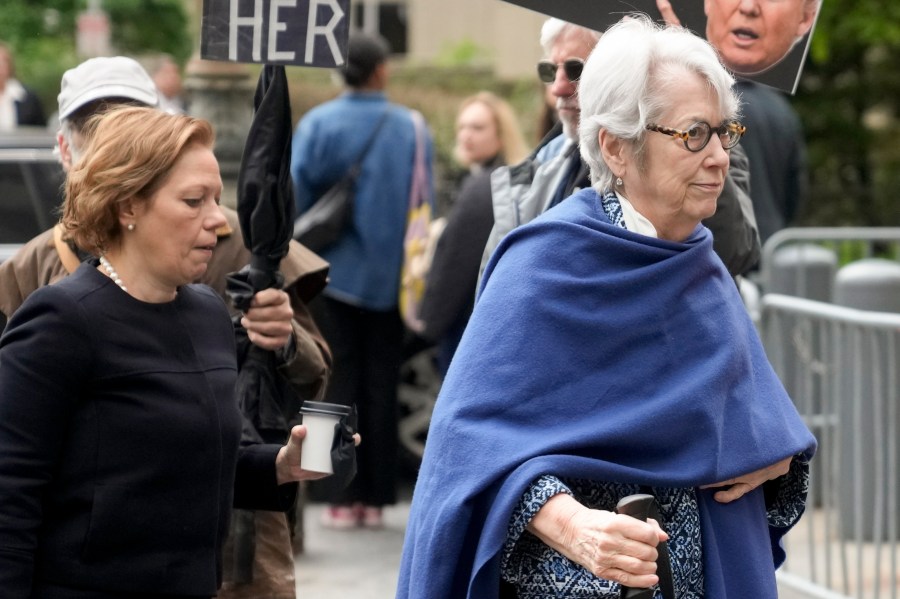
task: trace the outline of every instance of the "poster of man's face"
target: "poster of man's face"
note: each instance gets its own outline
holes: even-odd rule
[[[818,0],[704,0],[706,20],[706,37],[720,52],[724,63],[736,74],[748,77],[766,72],[785,58],[793,47],[803,39],[813,26],[818,6]]]
[[[642,12],[660,21],[676,22],[707,39],[719,52],[724,64],[738,77],[756,81],[794,93],[798,81],[814,26],[822,0],[505,0],[511,3],[593,29],[601,32],[629,13]]]

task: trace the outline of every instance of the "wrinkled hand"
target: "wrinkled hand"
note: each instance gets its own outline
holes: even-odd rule
[[[769,480],[773,480],[788,473],[793,458],[789,457],[774,464],[751,473],[713,484],[701,486],[701,489],[728,487],[714,494],[714,499],[721,503],[729,503],[741,497]]]
[[[569,495],[561,494],[550,499],[541,509],[532,521],[528,529],[546,543],[573,561],[579,564],[595,575],[630,587],[647,588],[659,582],[656,573],[657,545],[669,537],[654,520],[641,521],[632,517],[601,510],[588,509]],[[538,520],[546,510],[545,516]]]
[[[330,474],[305,470],[300,467],[303,440],[307,433],[306,425],[297,425],[292,428],[287,442],[279,451],[276,457],[276,471],[277,483],[280,485],[285,483],[320,479]],[[362,442],[359,433],[353,435],[356,447]]]
[[[241,318],[241,324],[247,331],[249,340],[255,345],[263,349],[273,351],[285,347],[291,339],[293,311],[291,307],[288,295],[284,291],[272,288],[268,288],[260,291],[254,295],[249,308]]]
[[[657,0],[656,3],[662,17],[665,22],[669,25],[681,25],[680,21],[675,13],[673,8],[669,0]]]
[[[572,519],[571,529],[564,532],[569,536],[568,545],[572,554],[571,559],[599,577],[632,587],[645,588],[659,582],[656,574],[657,544],[668,537],[655,521],[642,522],[632,517],[599,510],[583,510]]]

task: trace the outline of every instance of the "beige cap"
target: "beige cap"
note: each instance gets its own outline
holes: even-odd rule
[[[158,106],[158,94],[155,84],[144,68],[135,60],[121,56],[92,58],[65,72],[62,79],[60,92],[58,98],[60,120],[66,119],[83,106],[93,101],[106,98],[124,98],[137,101],[152,107]]]

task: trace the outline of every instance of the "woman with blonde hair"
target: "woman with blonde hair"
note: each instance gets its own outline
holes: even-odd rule
[[[481,256],[494,222],[490,188],[490,174],[496,167],[520,162],[527,154],[524,138],[512,108],[505,100],[488,91],[481,91],[463,100],[457,115],[455,156],[458,162],[469,169],[469,174],[464,178],[437,245],[430,270],[420,315],[426,326],[421,336],[438,345],[438,365],[442,375],[446,371],[472,310]]]
[[[476,170],[502,164],[513,164],[522,160],[526,155],[528,150],[514,111],[507,101],[488,91],[481,91],[464,99],[459,108],[456,123],[456,144],[454,150],[454,157],[462,166]]]

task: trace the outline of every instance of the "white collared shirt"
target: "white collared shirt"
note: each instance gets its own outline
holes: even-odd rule
[[[620,203],[625,224],[627,230],[651,237],[658,238],[658,233],[653,224],[645,217],[636,210],[627,198],[616,191],[616,195]]]

